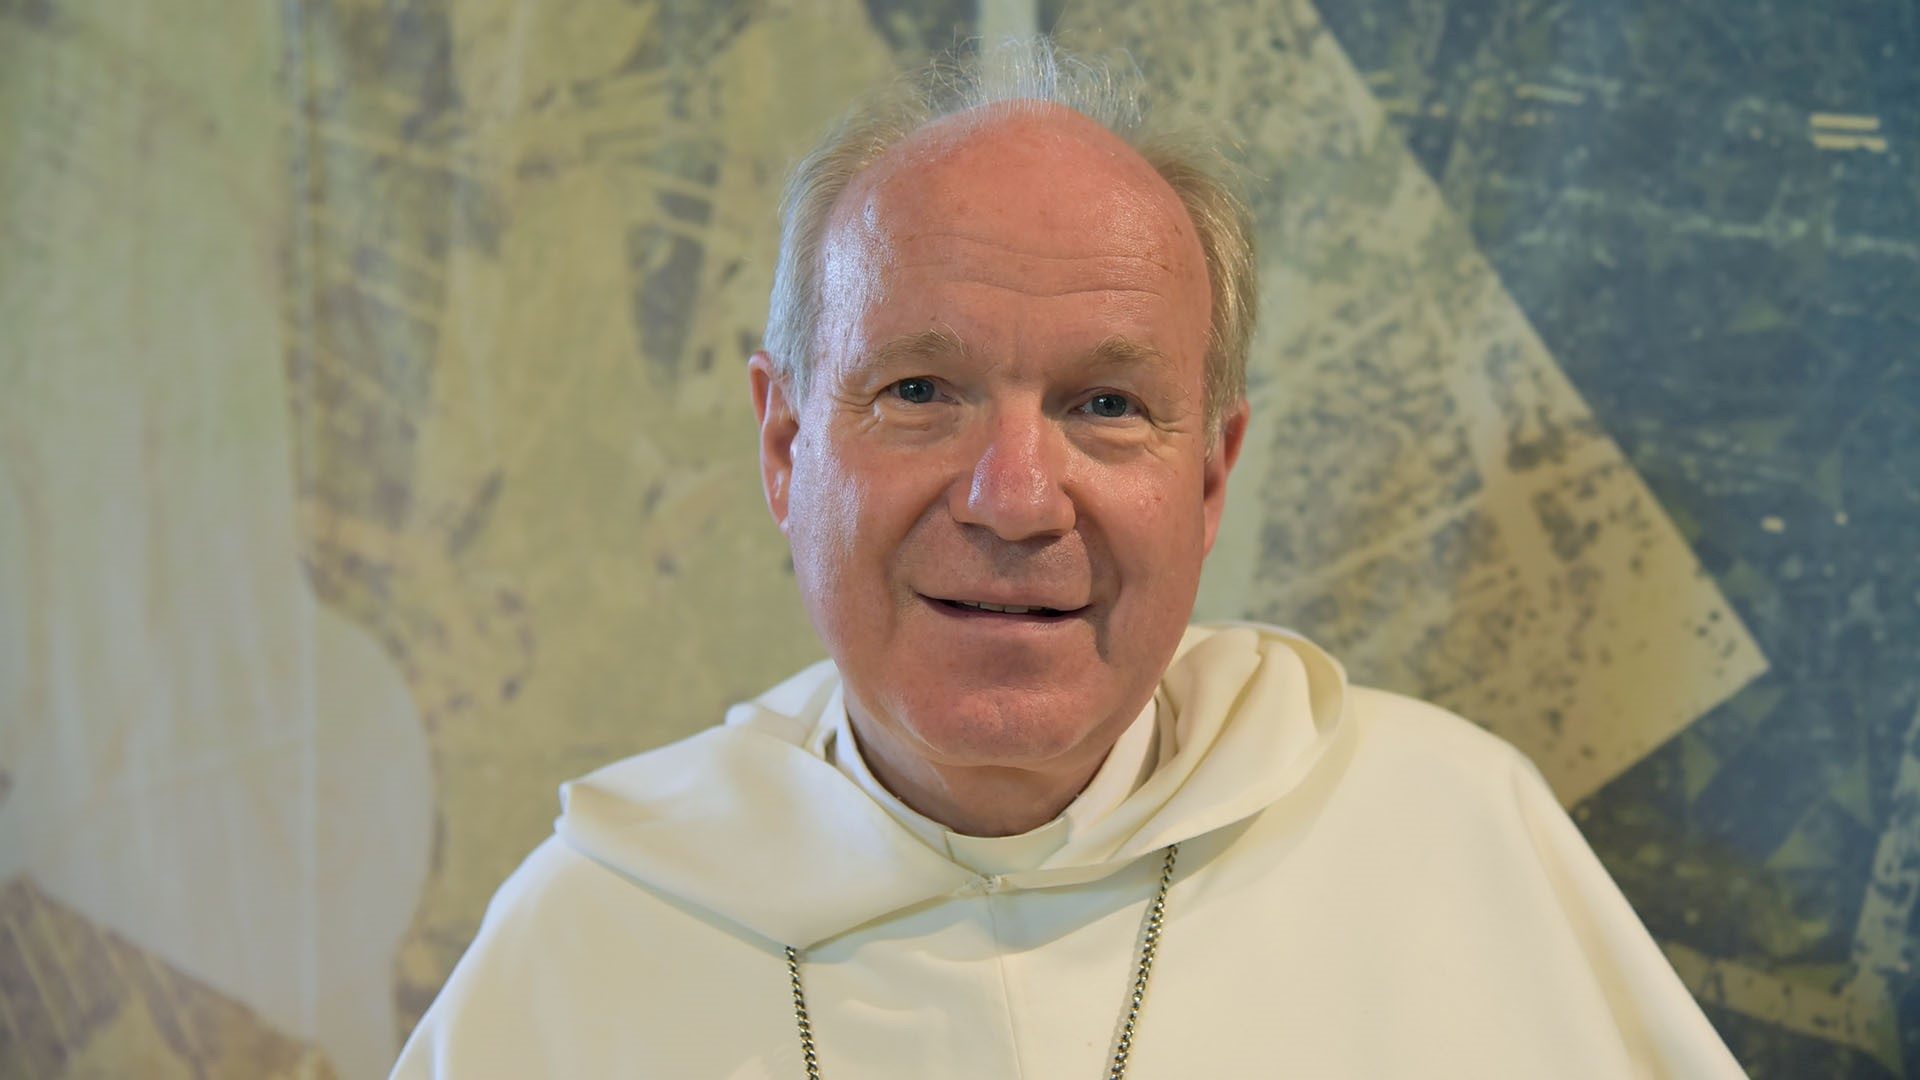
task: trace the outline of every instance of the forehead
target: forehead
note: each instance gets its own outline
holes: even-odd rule
[[[1058,106],[1036,105],[1016,111],[963,113],[930,126],[894,147],[854,179],[833,210],[823,254],[824,299],[844,316],[904,324],[953,318],[955,306],[998,323],[1046,311],[1048,320],[1080,313],[1096,321],[1107,315],[1122,316],[1162,339],[1153,343],[1171,354],[1203,349],[1210,302],[1203,256],[1190,219],[1172,189],[1137,152],[1090,120]]]

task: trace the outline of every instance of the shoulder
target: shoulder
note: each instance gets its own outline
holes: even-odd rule
[[[1558,813],[1558,802],[1532,760],[1507,741],[1441,706],[1389,691],[1357,686],[1349,688],[1346,719],[1353,729],[1354,753],[1342,788],[1349,796],[1407,812],[1417,806],[1429,825],[1500,829],[1518,839],[1529,831],[1523,823],[1546,807]]]
[[[538,845],[501,884],[489,901],[476,944],[489,937],[512,937],[524,931],[529,925],[580,914],[579,908],[591,907],[598,894],[615,884],[616,876],[609,869],[581,855],[556,836],[549,836]]]
[[[1353,684],[1335,656],[1297,632],[1280,626],[1242,621],[1198,623],[1188,628],[1175,657],[1174,668],[1188,665],[1205,650],[1234,652],[1242,663],[1212,665],[1236,677],[1248,666],[1281,662],[1296,674],[1305,697],[1283,698],[1286,708],[1304,703],[1323,733],[1337,726],[1346,729],[1340,737],[1357,743],[1364,757],[1378,765],[1414,765],[1438,775],[1461,778],[1511,776],[1514,769],[1531,770],[1530,761],[1509,743],[1446,708],[1395,692]],[[1223,671],[1200,668],[1203,679],[1220,678]]]
[[[1532,770],[1532,765],[1525,755],[1505,740],[1442,706],[1390,691],[1362,686],[1348,687],[1349,719],[1354,723],[1366,753],[1387,765],[1417,765],[1422,769],[1462,779],[1497,777],[1510,780],[1515,770]]]
[[[675,1033],[701,1033],[701,1015],[722,1015],[726,996],[746,986],[768,1000],[761,1007],[777,1011],[779,981],[768,974],[777,964],[765,946],[575,850],[559,837],[550,837],[534,850],[493,895],[476,936],[404,1047],[393,1076],[400,1077],[661,1074],[670,1071],[664,1062],[697,1054],[698,1047]],[[704,973],[700,984],[688,987],[679,976],[690,970]]]
[[[581,854],[557,836],[550,836],[532,851],[494,893],[487,906],[479,930],[447,982],[435,1010],[455,1003],[469,1008],[503,992],[545,978],[544,973],[593,971],[611,927],[619,925],[621,937],[654,936],[648,931],[675,920],[670,906],[612,869]]]
[[[592,896],[606,872],[550,837],[534,850],[492,895],[477,933],[404,1046],[393,1077],[438,1077],[465,1073],[487,1077],[509,1075],[517,1068],[540,1068],[542,1021],[534,1014],[543,1004],[537,985],[579,947],[571,939],[591,933],[574,910],[592,904]]]

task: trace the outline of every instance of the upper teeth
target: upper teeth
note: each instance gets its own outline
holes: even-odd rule
[[[972,609],[1003,613],[1020,614],[1045,612],[1050,609],[1037,606],[1029,607],[1010,605],[1000,605],[981,602],[955,601],[961,606]]]

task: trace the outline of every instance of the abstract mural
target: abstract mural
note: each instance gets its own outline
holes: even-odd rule
[[[863,88],[980,34],[1045,30],[1089,54],[1131,56],[1160,111],[1230,140],[1258,221],[1263,319],[1249,375],[1256,418],[1199,612],[1292,624],[1336,649],[1357,679],[1438,699],[1524,748],[1540,765],[1743,1063],[1758,1077],[1920,1076],[1920,170],[1920,8],[1510,1],[733,0],[729,2],[311,0],[268,8],[0,0],[0,1076],[378,1076],[475,931],[491,890],[548,830],[559,781],[714,723],[724,707],[818,657],[761,499],[743,365],[764,321],[781,174],[813,134]]]

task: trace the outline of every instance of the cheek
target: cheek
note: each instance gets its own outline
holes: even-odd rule
[[[1186,469],[1178,464],[1170,464],[1153,470],[1113,477],[1108,484],[1107,515],[1128,538],[1131,546],[1149,553],[1167,554],[1184,548],[1203,523],[1199,484],[1190,482]]]
[[[889,510],[900,501],[888,488],[889,470],[862,461],[858,453],[815,438],[796,444],[792,481],[788,532],[797,578],[812,600],[829,608],[870,603],[874,590],[885,588],[888,558],[897,545],[898,525]]]
[[[797,579],[804,591],[832,593],[845,575],[844,555],[856,535],[861,498],[850,477],[842,473],[833,454],[823,453],[815,440],[807,439],[795,443],[794,465],[790,480],[788,534]]]
[[[1182,474],[1117,490],[1107,510],[1107,537],[1126,592],[1141,603],[1127,605],[1130,616],[1145,619],[1188,619],[1204,553],[1205,520],[1199,480]]]

